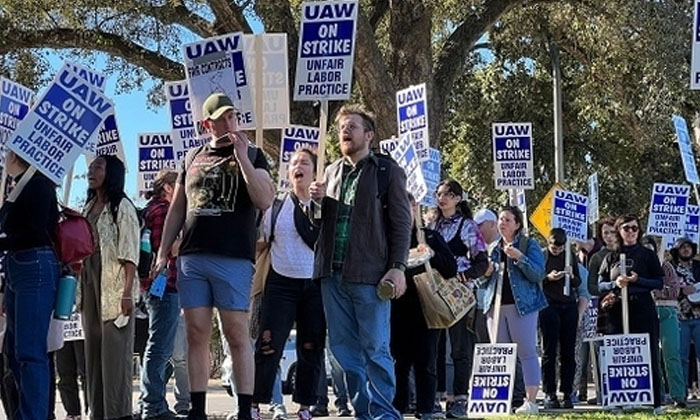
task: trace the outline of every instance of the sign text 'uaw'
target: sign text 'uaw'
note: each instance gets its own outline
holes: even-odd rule
[[[474,354],[472,374],[470,381],[470,389],[467,407],[467,418],[479,418],[501,416],[506,416],[510,414],[511,403],[514,387],[515,366],[517,355],[517,344],[502,344],[476,344],[474,348]]]
[[[160,133],[145,133],[139,134],[139,157],[138,178],[139,198],[144,198],[145,194],[153,189],[153,183],[159,171],[166,169],[171,169],[175,170],[175,165],[173,143],[169,132],[162,132]]]
[[[289,190],[291,186],[289,178],[289,164],[294,153],[299,149],[307,147],[317,151],[320,135],[320,130],[316,127],[312,127],[297,125],[291,125],[283,130],[281,141],[279,171],[278,189],[284,191]]]
[[[429,145],[428,111],[427,92],[425,83],[413,86],[396,92],[397,110],[397,120],[399,137],[406,135],[410,136],[410,139],[413,144],[421,162],[429,160]]]
[[[585,241],[588,239],[588,225],[587,221],[588,213],[588,197],[568,191],[562,190],[554,190],[552,210],[552,228],[562,228],[566,233],[568,238],[572,240]]]

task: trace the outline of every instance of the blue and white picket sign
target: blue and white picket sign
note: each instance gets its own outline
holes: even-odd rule
[[[257,36],[262,39],[263,81],[263,115],[257,117],[262,120],[264,129],[285,129],[289,124],[289,102],[287,46],[287,33],[270,33],[272,34],[244,35],[244,49],[245,63],[249,75],[256,75],[255,40]],[[253,104],[256,100],[256,78],[252,76],[250,80]]]
[[[98,140],[96,145],[95,156],[113,155],[118,157],[126,165],[126,158],[122,141],[121,140],[114,113],[111,113],[105,120],[101,129],[98,134]]]
[[[411,86],[405,89],[397,91],[396,95],[397,109],[397,120],[399,136],[409,135],[421,162],[429,160],[429,149],[430,145],[429,140],[427,91],[425,83],[422,84]]]
[[[515,369],[517,354],[517,344],[509,343],[510,344],[499,343],[497,344],[475,344],[474,353],[472,375],[470,379],[470,388],[467,412],[467,418],[480,418],[511,415],[511,401],[513,397]]]
[[[689,183],[694,184],[700,183],[700,178],[698,174],[688,129],[685,119],[677,115],[673,115],[672,119],[678,140],[679,146],[686,179]]]
[[[495,188],[499,190],[520,189],[534,189],[532,123],[493,123],[492,128],[494,171]]]
[[[524,219],[527,220],[527,206],[526,199],[525,190],[521,189],[516,189],[516,206],[520,209],[523,214]]]
[[[7,146],[54,182],[58,184],[82,152],[87,142],[96,137],[98,132],[107,116],[114,112],[114,105],[100,90],[92,86],[65,64],[59,71],[45,92],[8,141]]]
[[[700,234],[700,207],[695,205],[688,204],[685,222],[684,237],[689,238],[692,242],[697,243],[700,239],[699,232]],[[671,235],[665,235],[662,239],[664,242],[666,249],[672,248],[679,237]]]
[[[164,87],[169,107],[171,119],[171,136],[173,143],[174,157],[176,165],[179,165],[184,159],[188,150],[202,145],[208,142],[212,136],[208,133],[199,137],[197,134],[191,110],[191,104],[188,92],[188,85],[186,81],[167,82]]]
[[[379,142],[379,148],[380,152],[387,155],[391,155],[391,152],[396,149],[398,143],[398,139],[394,138],[391,139],[383,140]]]
[[[294,101],[325,100],[349,100],[352,90],[352,77],[355,47],[356,27],[359,5],[357,0],[343,0],[339,1],[312,1],[303,3],[294,90]]]
[[[628,334],[626,335],[607,335],[603,337],[600,357],[601,366],[603,391],[603,407],[617,407],[647,405],[653,405],[653,382],[650,351],[650,342],[648,334]]]
[[[138,181],[139,199],[145,198],[145,193],[152,190],[154,181],[158,172],[163,169],[175,169],[174,150],[170,132],[157,132],[153,133],[143,133],[139,134],[139,140],[138,144],[139,152]]]
[[[306,146],[316,150],[318,147],[320,136],[320,131],[318,127],[313,127],[298,125],[291,125],[283,130],[282,135],[280,149],[280,157],[278,183],[278,189],[282,191],[291,189],[291,184],[288,175],[289,163],[294,152],[299,149]]]
[[[655,183],[653,187],[648,221],[647,234],[658,236],[682,236],[685,231],[685,227],[688,199],[690,191],[690,187],[686,185]]]
[[[597,173],[594,173],[588,177],[588,198],[589,202],[588,209],[588,223],[592,224],[599,220],[599,186],[598,177]]]
[[[599,334],[597,330],[598,308],[599,297],[592,297],[589,301],[583,318],[582,333],[582,338],[583,342],[597,341],[602,338],[602,334]]]
[[[391,152],[392,157],[405,171],[407,179],[407,189],[413,196],[417,202],[421,202],[427,193],[427,186],[422,172],[421,163],[418,158],[415,148],[408,135],[404,135],[398,140],[396,149]]]
[[[233,102],[237,109],[238,125],[240,129],[254,129],[256,125],[256,119],[250,86],[251,74],[247,71],[243,51],[243,35],[241,31],[194,42],[183,46],[184,61],[191,103],[191,109],[199,137],[206,137],[207,133],[202,123],[203,119],[202,106],[207,97],[216,92],[225,93]]]
[[[0,166],[4,166],[4,161],[5,155],[4,150],[4,146],[20,122],[29,112],[32,101],[34,97],[34,92],[30,89],[20,84],[8,79],[0,77],[0,83],[1,87],[0,94]]]
[[[690,90],[700,90],[700,0],[695,0],[694,3],[693,34],[691,52],[690,79]]]
[[[441,155],[438,149],[430,148],[429,151],[429,160],[422,162],[422,169],[427,188],[428,189],[427,193],[421,202],[421,204],[427,207],[433,208],[437,207],[437,203],[435,195],[438,186],[441,180]]]
[[[588,209],[588,197],[568,191],[562,190],[554,190],[552,210],[552,228],[560,228],[564,229],[569,240],[586,241],[588,238],[587,223]]]

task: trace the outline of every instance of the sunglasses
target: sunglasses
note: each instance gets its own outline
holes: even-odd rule
[[[628,225],[626,226],[622,226],[622,229],[626,232],[635,232],[635,233],[639,231],[639,226],[635,225],[630,226]]]

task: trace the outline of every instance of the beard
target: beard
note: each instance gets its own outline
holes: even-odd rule
[[[688,262],[692,260],[693,258],[693,256],[692,255],[688,256],[679,255],[680,260],[684,262]]]

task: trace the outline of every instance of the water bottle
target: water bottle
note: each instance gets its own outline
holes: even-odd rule
[[[140,249],[142,252],[149,253],[149,254],[152,252],[150,240],[151,230],[147,228],[143,231],[140,242]]]
[[[61,320],[69,320],[72,314],[72,310],[75,302],[77,283],[76,279],[72,272],[67,271],[63,273],[59,280],[54,310],[54,318]]]

